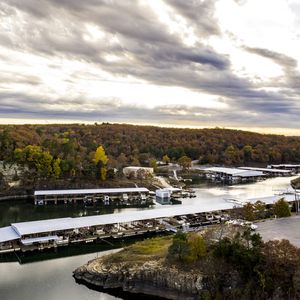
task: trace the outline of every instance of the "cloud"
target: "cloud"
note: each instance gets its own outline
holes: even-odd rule
[[[241,124],[243,126],[273,125],[298,126],[299,122],[296,117],[299,112],[299,75],[297,69],[297,60],[289,55],[268,48],[243,46],[242,50],[268,59],[282,67],[286,73],[276,82],[272,81],[256,83],[254,79],[240,76],[235,70],[232,63],[232,57],[210,43],[211,39],[224,39],[224,29],[220,27],[219,21],[215,12],[216,1],[208,0],[163,0],[158,10],[146,1],[80,0],[40,0],[38,6],[34,0],[8,0],[0,4],[0,59],[5,67],[0,76],[0,115],[5,116],[54,118],[60,116],[72,119],[93,120],[101,119],[122,121],[147,120],[157,122],[161,121],[219,125]],[[135,81],[159,87],[180,87],[199,94],[199,101],[207,101],[203,95],[211,95],[222,100],[229,107],[225,109],[200,108],[194,105],[187,106],[182,98],[183,105],[163,105],[163,98],[152,108],[147,108],[141,98],[140,103],[129,103],[114,93],[113,80],[129,82]],[[107,75],[112,82],[111,94],[104,96],[101,90],[102,73]],[[95,87],[99,81],[99,97]],[[245,1],[235,1],[241,4]]]
[[[274,117],[277,118],[277,125],[289,128],[295,128],[298,123],[298,116],[300,112],[300,108],[282,103],[282,109],[274,109],[271,112],[272,103],[257,103],[254,105],[261,105],[265,106],[265,111],[252,112],[242,105],[237,109],[227,109],[223,110],[211,109],[185,105],[161,105],[154,108],[147,108],[140,106],[123,103],[120,99],[99,99],[92,102],[87,100],[77,99],[55,99],[55,100],[35,98],[34,96],[23,98],[23,95],[16,94],[2,93],[0,99],[2,106],[0,112],[0,117],[5,118],[12,115],[17,118],[24,119],[28,118],[46,120],[71,120],[96,121],[101,122],[105,121],[137,123],[145,123],[162,124],[162,119],[164,124],[184,124],[193,126],[201,124],[204,126],[215,126],[216,122],[220,126],[239,126],[243,124],[247,127],[252,127],[257,125],[257,118],[261,119],[260,126],[265,126],[272,127],[274,123]],[[286,124],[285,112],[289,111],[289,123]]]
[[[251,53],[256,54],[261,56],[272,60],[276,63],[284,67],[289,68],[296,68],[297,66],[297,60],[293,58],[288,56],[281,53],[276,52],[271,50],[262,48],[258,48],[244,47],[244,49]]]

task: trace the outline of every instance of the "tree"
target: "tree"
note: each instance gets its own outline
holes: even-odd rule
[[[255,219],[264,219],[266,216],[266,206],[264,202],[260,201],[256,201],[254,204]]]
[[[137,157],[133,157],[131,163],[132,166],[140,166],[140,163]]]
[[[191,167],[191,160],[192,162],[191,158],[190,158],[185,155],[181,157],[178,160],[178,164],[185,170]]]
[[[97,170],[100,178],[102,181],[106,180],[106,175],[107,171],[106,167],[107,165],[108,159],[106,155],[105,151],[102,145],[100,145],[96,150],[93,160],[94,164],[97,166]]]
[[[54,160],[53,163],[53,174],[55,178],[59,178],[61,173],[60,162],[61,164],[61,160],[62,159],[58,158]]]
[[[50,151],[43,151],[43,149],[39,146],[33,145],[29,145],[24,148],[19,148],[15,149],[14,154],[15,159],[17,163],[24,164],[26,164],[34,173],[35,171],[37,175],[47,177],[51,175],[52,173],[52,166],[53,156],[48,152]]]
[[[284,198],[282,198],[275,202],[274,207],[274,213],[277,217],[281,218],[282,217],[287,217],[291,215],[291,211],[288,202],[285,201]]]
[[[170,163],[170,159],[168,155],[166,155],[168,154],[164,155],[162,159],[165,164],[169,164]]]
[[[224,153],[225,162],[230,165],[236,163],[240,161],[238,149],[233,145],[231,145],[227,147]]]
[[[119,166],[120,167],[122,168],[126,166],[128,162],[128,160],[125,154],[123,153],[122,153],[118,156],[117,161],[117,162]]]
[[[95,164],[98,164],[100,161],[103,165],[107,165],[108,159],[106,155],[105,151],[102,145],[100,145],[96,150],[95,155],[94,153],[94,158],[93,160]]]
[[[248,145],[245,145],[242,150],[243,151],[244,159],[247,163],[248,162],[252,160],[252,154],[253,150],[252,146]]]
[[[300,254],[300,249],[294,246],[287,240],[283,239],[284,240],[273,240],[269,241],[264,245],[263,249],[264,259],[265,261],[264,272],[266,279],[267,288],[271,290],[275,286],[280,284],[281,287],[286,288],[287,293],[292,285],[293,275],[299,270]]]
[[[251,221],[255,220],[254,205],[248,202],[248,203],[245,204],[242,208],[242,212],[243,218],[249,221]]]
[[[190,248],[188,242],[187,234],[182,232],[183,231],[179,231],[174,235],[172,244],[169,248],[168,251],[169,257],[178,259],[180,261],[184,261],[190,254],[191,253]]]
[[[151,159],[149,163],[149,166],[154,169],[155,172],[157,168],[157,161],[155,159]]]
[[[192,260],[197,260],[202,257],[205,256],[206,252],[206,247],[205,242],[202,236],[198,234],[192,234],[189,239],[189,243],[191,255]]]

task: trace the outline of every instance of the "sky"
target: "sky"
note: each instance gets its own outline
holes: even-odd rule
[[[299,69],[300,53],[300,0],[139,0],[2,0],[0,6],[0,123],[42,123],[81,122],[88,123],[101,122],[145,124],[180,127],[225,127],[273,133],[300,135],[300,73]]]

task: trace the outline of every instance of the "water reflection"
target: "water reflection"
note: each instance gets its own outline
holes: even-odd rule
[[[96,254],[86,254],[77,256],[39,262],[22,265],[16,262],[12,263],[0,263],[0,299],[11,300],[59,300],[63,299],[82,300],[101,300],[122,299],[104,293],[91,290],[82,285],[76,284],[71,274],[75,268],[85,263],[89,260],[95,258]],[[276,190],[284,190],[289,186],[290,180],[296,177],[283,177],[268,179],[257,183],[229,186],[214,186],[206,184],[202,184],[196,188],[195,187],[197,198],[186,198],[182,200],[182,205],[207,205],[212,208],[221,202],[224,203],[224,198],[229,197],[237,197],[243,199],[273,195]],[[37,219],[55,218],[59,217],[102,214],[103,213],[113,213],[112,209],[89,208],[69,206],[56,206],[38,207],[25,201],[7,202],[0,203],[0,226],[4,226],[14,222]],[[111,253],[116,250],[101,252],[99,256]],[[119,209],[114,212],[120,212],[124,209]],[[135,208],[125,210],[139,210]]]
[[[34,206],[33,203],[23,200],[21,201],[4,202],[0,203],[0,227],[6,226],[12,223],[25,221],[47,219],[51,218],[74,217],[97,215],[111,213],[118,213],[124,211],[134,211],[147,209],[149,208],[134,208],[116,209],[105,207],[96,206],[94,207],[85,207],[82,205],[62,205]],[[182,205],[200,205],[198,204],[212,205],[212,208],[220,202],[224,203],[224,198],[232,198],[232,197],[244,199],[269,196],[273,195],[277,190],[285,190],[290,185],[290,181],[298,176],[293,177],[283,177],[271,178],[263,181],[247,184],[243,184],[230,186],[222,185],[214,185],[210,183],[203,183],[194,187],[196,191],[196,198],[188,198],[182,199]]]
[[[0,298],[7,300],[57,300],[65,299],[80,300],[103,300],[122,299],[107,294],[91,290],[82,285],[76,284],[72,276],[73,270],[79,266],[96,257],[96,254],[90,254],[86,255],[83,255],[33,263],[22,265],[18,263],[0,263]],[[99,253],[99,257],[111,253],[119,250],[112,250]]]

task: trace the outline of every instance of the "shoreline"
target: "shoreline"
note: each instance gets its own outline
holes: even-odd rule
[[[76,282],[85,285],[89,288],[106,292],[114,292],[121,291],[125,293],[130,293],[131,299],[140,294],[153,298],[176,300],[191,300],[198,299],[205,290],[203,289],[204,279],[203,275],[195,270],[193,272],[180,270],[174,266],[166,266],[159,261],[148,261],[139,266],[134,265],[120,264],[119,265],[113,264],[109,266],[105,264],[101,264],[101,259],[95,259],[76,269],[73,274]]]

